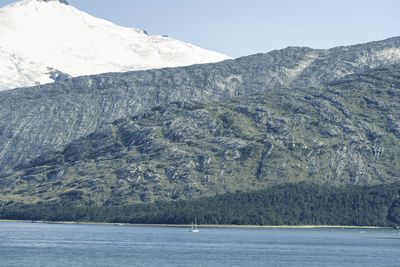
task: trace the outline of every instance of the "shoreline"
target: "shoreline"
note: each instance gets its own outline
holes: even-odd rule
[[[391,227],[371,226],[362,226],[340,225],[218,225],[206,224],[204,225],[199,225],[198,228],[216,228],[239,229],[392,229]],[[50,224],[73,225],[100,225],[121,226],[144,227],[164,227],[183,228],[187,228],[191,227],[191,224],[142,224],[120,223],[93,222],[84,222],[62,221],[42,221],[20,220],[0,220],[0,223],[21,223],[44,224]]]

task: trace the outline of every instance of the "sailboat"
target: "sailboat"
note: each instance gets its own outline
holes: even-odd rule
[[[200,231],[197,226],[197,220],[195,217],[195,223],[193,226],[193,222],[191,228],[189,231],[193,233],[197,233],[200,232]]]

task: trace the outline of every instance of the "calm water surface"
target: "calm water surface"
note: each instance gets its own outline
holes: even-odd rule
[[[0,223],[0,266],[49,266],[53,267],[62,266],[176,266],[364,266],[400,266],[400,231],[387,229],[383,230],[315,229],[201,229],[200,233],[191,233],[185,228],[170,228],[103,225],[71,225],[12,223]]]

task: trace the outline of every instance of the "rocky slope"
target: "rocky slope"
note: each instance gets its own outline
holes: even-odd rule
[[[206,103],[235,97],[275,91],[284,92],[282,88],[291,88],[286,92],[297,91],[299,86],[306,87],[310,86],[319,87],[325,83],[350,73],[360,73],[369,68],[383,66],[399,62],[398,52],[400,45],[400,38],[394,38],[382,41],[346,47],[340,47],[328,50],[318,50],[294,47],[268,53],[255,55],[213,64],[197,65],[186,67],[122,73],[113,73],[90,76],[85,76],[36,87],[0,92],[0,172],[4,172],[21,163],[25,163],[49,150],[61,149],[70,142],[93,132],[117,119],[136,114],[155,106],[166,104],[172,101],[194,101]]]
[[[218,102],[205,103],[177,101],[157,106],[145,112],[138,112],[139,108],[130,110],[122,115],[137,114],[103,126],[97,131],[74,141],[61,150],[45,154],[15,169],[13,173],[0,178],[0,200],[23,202],[51,201],[59,199],[73,200],[86,204],[111,205],[165,200],[186,199],[241,190],[253,190],[284,183],[304,181],[338,186],[345,185],[365,185],[391,183],[399,180],[400,174],[399,154],[400,140],[400,64],[389,67],[373,69],[360,74],[350,75],[323,86],[287,88],[264,90],[263,94],[236,97]],[[181,97],[203,98],[180,90]],[[213,94],[221,98],[231,94],[221,90],[220,94]],[[246,86],[240,85],[242,92],[246,94]],[[221,65],[213,65],[208,68],[217,68]],[[169,99],[179,98],[172,94]],[[163,100],[153,104],[168,102]]]

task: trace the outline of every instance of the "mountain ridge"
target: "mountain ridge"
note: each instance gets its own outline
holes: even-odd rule
[[[220,61],[231,58],[222,54],[204,49],[166,36],[149,35],[144,30],[119,26],[106,20],[97,18],[75,8],[64,1],[52,1],[24,0],[0,8],[0,37],[2,41],[0,45],[1,58],[0,90],[10,89],[54,82],[46,68],[53,69],[74,76],[88,75],[109,72],[120,72],[132,70],[148,69],[191,65],[197,63],[207,63]],[[14,57],[14,61],[9,60]],[[26,64],[30,65],[24,68]]]
[[[68,1],[66,0],[22,0],[24,1],[19,1],[25,3],[36,1],[39,2],[55,2],[67,5],[70,5]]]
[[[376,57],[388,51],[398,50],[400,46],[396,40],[383,41],[332,50],[316,50],[308,48],[291,48],[275,51],[265,54],[258,54],[218,63],[175,68],[119,73],[109,73],[91,76],[84,76],[41,86],[0,92],[0,172],[25,162],[49,150],[60,148],[72,141],[88,134],[128,114],[133,115],[147,109],[173,101],[182,101],[191,100],[201,102],[217,101],[237,96],[247,96],[281,88],[291,88],[315,86],[319,87],[349,73],[359,73],[376,66],[388,66],[399,61],[399,58]],[[316,53],[325,54],[324,58],[317,60],[301,72],[297,72],[300,65]]]

